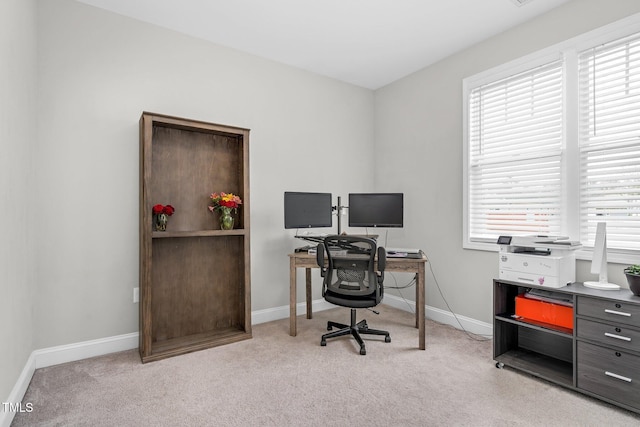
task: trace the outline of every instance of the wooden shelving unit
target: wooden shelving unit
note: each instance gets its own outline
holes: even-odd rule
[[[251,338],[249,182],[249,130],[245,129],[144,112],[140,120],[140,354],[145,362]],[[243,202],[237,213],[234,230],[220,230],[218,216],[208,210],[210,193],[222,191],[239,195]],[[176,210],[164,232],[153,230],[152,206],[156,204],[171,204]]]

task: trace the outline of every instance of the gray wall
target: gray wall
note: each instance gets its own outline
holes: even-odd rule
[[[40,219],[55,214],[55,207],[39,205],[36,200],[42,195],[33,178],[35,171],[32,166],[36,136],[36,39],[35,0],[3,0],[0,4],[0,201],[2,230],[0,240],[0,402],[5,402],[17,380],[33,348],[34,323],[33,316],[35,285],[34,233],[32,227],[37,214]]]
[[[462,80],[467,77],[555,44],[640,11],[640,2],[636,0],[574,0],[536,19],[503,33],[376,91],[375,96],[376,176],[376,190],[404,190],[411,207],[406,212],[406,229],[412,232],[404,237],[405,245],[425,248],[444,297],[454,312],[477,320],[491,322],[492,279],[497,276],[497,253],[462,249]],[[447,310],[433,277],[427,277],[427,304]],[[610,265],[609,280],[627,285],[620,265]],[[577,280],[592,279],[586,262],[579,261]]]
[[[132,303],[132,289],[138,285],[138,121],[142,110],[250,128],[252,310],[288,305],[288,254],[299,242],[283,225],[283,194],[285,190],[324,191],[345,195],[350,190],[372,190],[373,92],[239,52],[70,0],[52,0],[38,2],[39,86],[38,194],[40,204],[59,207],[51,222],[36,222],[38,238],[38,280],[36,349],[138,331],[138,305]]]

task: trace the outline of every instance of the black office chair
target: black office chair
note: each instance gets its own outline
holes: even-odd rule
[[[351,308],[351,318],[350,325],[329,321],[326,329],[330,331],[335,327],[340,329],[323,335],[321,339],[321,346],[326,346],[327,339],[351,334],[360,346],[360,354],[365,356],[366,352],[365,344],[360,334],[384,335],[387,343],[391,341],[389,332],[369,328],[366,319],[356,323],[356,308],[370,308],[379,304],[383,297],[384,289],[383,284],[386,259],[386,253],[383,247],[377,247],[377,272],[374,265],[376,254],[376,242],[368,238],[344,235],[334,235],[325,237],[324,242],[317,246],[317,262],[320,267],[323,280],[323,296],[326,301],[341,306]],[[325,255],[327,260],[327,265],[325,268]]]

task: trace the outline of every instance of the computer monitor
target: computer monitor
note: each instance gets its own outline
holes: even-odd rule
[[[332,193],[298,192],[284,192],[284,221],[285,229],[302,228],[309,228],[332,227]]]
[[[591,274],[597,274],[599,278],[598,282],[592,281],[587,281],[582,284],[587,287],[604,290],[615,290],[620,289],[620,285],[609,283],[608,281],[607,268],[607,250],[606,227],[606,222],[598,222],[597,226],[592,259],[591,270]]]
[[[350,193],[348,209],[349,215],[349,227],[381,227],[396,228],[403,227],[403,193]]]

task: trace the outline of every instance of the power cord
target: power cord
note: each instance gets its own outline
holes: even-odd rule
[[[471,339],[478,341],[488,341],[492,339],[494,335],[475,334],[465,329],[460,320],[452,309],[444,296],[432,267],[430,259],[428,262],[430,271],[440,295],[451,314],[453,315],[461,329]],[[385,286],[385,288],[392,289],[396,289],[409,308],[411,312],[415,313],[414,309],[402,293],[401,290],[408,288],[416,284],[416,275],[414,275],[413,279],[403,286],[398,286],[397,281],[394,275],[390,274],[393,278],[397,286]]]
[[[441,297],[445,303],[448,309],[454,317],[456,321],[460,327],[467,335],[470,338],[477,341],[488,341],[492,339],[493,335],[474,334],[466,330],[457,316],[450,306],[443,294],[436,277],[432,267],[432,264],[429,260],[429,268],[433,277],[435,283]]]

